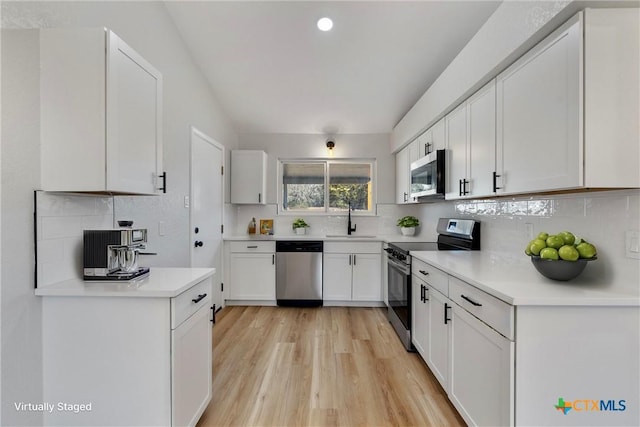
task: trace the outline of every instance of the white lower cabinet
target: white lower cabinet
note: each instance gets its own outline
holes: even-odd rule
[[[514,425],[514,342],[510,339],[513,335],[514,313],[513,307],[454,277],[450,276],[434,267],[414,258],[415,271],[412,277],[412,342],[467,424],[472,425],[495,426]]]
[[[323,258],[323,301],[330,301],[378,303],[383,302],[382,287],[382,267],[381,244],[377,242],[352,242],[325,242]]]
[[[428,326],[428,347],[426,363],[429,367],[444,389],[448,392],[449,374],[449,355],[450,315],[451,301],[445,296],[435,289],[431,288],[429,293]]]
[[[48,296],[43,298],[43,400],[55,404],[53,410],[43,412],[43,424],[56,426],[123,425],[194,426],[210,402],[212,394],[212,334],[210,316],[212,279],[208,277],[175,297],[137,295],[134,287],[126,297],[116,288],[127,284],[108,284],[114,289],[102,292],[82,291],[70,295]],[[153,280],[153,270],[147,286],[153,287],[163,280]],[[86,284],[99,288],[100,284]]]
[[[275,242],[271,241],[253,242],[239,242],[230,242],[229,267],[229,278],[228,299],[237,301],[275,301],[276,297],[275,280]]]
[[[412,316],[411,320],[412,330],[412,342],[418,353],[425,359],[427,358],[429,346],[428,347],[429,329],[429,298],[430,290],[428,285],[414,274],[412,277],[412,303],[411,310]]]
[[[492,426],[504,426],[513,425],[514,420],[513,372],[514,343],[498,333],[454,303],[451,310],[450,359],[450,380],[448,394],[451,401],[469,425]]]

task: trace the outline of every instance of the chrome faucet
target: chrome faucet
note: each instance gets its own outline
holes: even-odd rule
[[[351,210],[352,210],[351,206],[351,202],[349,200],[348,209],[348,221],[347,234],[349,235],[353,234],[351,233],[356,231],[357,224],[352,227],[351,218]]]

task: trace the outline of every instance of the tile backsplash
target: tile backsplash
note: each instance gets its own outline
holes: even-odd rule
[[[82,276],[82,239],[84,229],[105,229],[114,228],[114,213],[113,198],[109,196],[79,195],[49,193],[38,191],[36,195],[37,269],[37,280],[38,286],[45,286],[58,282]]]

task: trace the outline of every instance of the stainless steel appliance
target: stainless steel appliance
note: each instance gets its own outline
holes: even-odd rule
[[[83,237],[83,278],[87,281],[101,281],[105,280],[124,281],[134,279],[149,273],[149,268],[138,266],[139,251],[144,248],[147,241],[147,229],[117,229],[115,230],[84,230]]]
[[[411,164],[411,178],[410,195],[413,200],[419,202],[425,202],[434,199],[440,199],[444,198],[446,189],[445,186],[445,156],[446,150],[436,150],[416,161]]]
[[[323,241],[276,241],[276,296],[277,304],[281,306],[322,306],[322,281]]]
[[[454,250],[480,250],[480,222],[474,220],[460,219],[440,218],[437,227],[438,237],[436,242],[390,242],[385,249],[387,253],[388,273],[388,318],[406,349],[412,352],[413,348],[411,341],[411,300],[412,296],[411,269],[411,251]]]

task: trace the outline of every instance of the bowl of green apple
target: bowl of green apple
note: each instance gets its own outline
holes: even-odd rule
[[[532,264],[541,275],[550,279],[560,281],[566,281],[571,280],[579,276],[585,268],[588,262],[597,259],[597,251],[595,245],[575,236],[572,232],[564,231],[551,235],[546,232],[539,233],[537,237],[529,242],[525,249],[525,254],[531,257]]]

